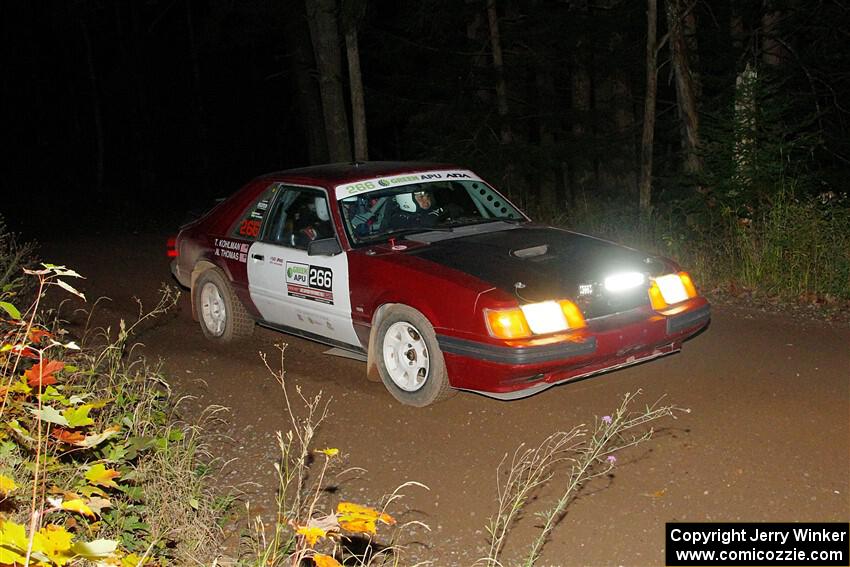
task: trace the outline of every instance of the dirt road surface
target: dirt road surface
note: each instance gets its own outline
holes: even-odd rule
[[[363,363],[323,355],[324,346],[259,328],[251,340],[222,348],[206,342],[191,316],[187,292],[174,311],[137,336],[148,359],[161,361],[174,389],[198,397],[186,407],[228,406],[227,425],[219,427],[211,449],[226,462],[220,482],[242,488],[253,512],[268,516],[274,512],[276,432],[290,429],[279,385],[262,364],[257,352],[266,350],[273,365],[278,363],[274,343],[286,342],[285,363],[287,383],[331,400],[330,417],[321,425],[315,446],[341,448],[346,466],[365,468],[367,472],[342,478],[333,497],[372,505],[406,481],[418,481],[431,489],[408,487],[390,510],[401,522],[417,520],[431,527],[406,529],[400,540],[406,547],[403,564],[429,559],[439,566],[470,565],[486,552],[486,521],[496,508],[496,467],[521,444],[535,445],[548,435],[611,413],[627,392],[644,391],[640,403],[650,403],[664,396],[666,401],[692,411],[664,421],[652,441],[621,453],[612,474],[587,484],[558,525],[538,565],[664,565],[664,522],[689,521],[849,521],[850,515],[850,331],[847,327],[715,305],[710,329],[686,344],[681,354],[556,388],[524,400],[503,402],[464,392],[429,408],[417,409],[398,405],[379,383],[365,381]],[[102,295],[112,299],[99,305],[97,320],[114,326],[137,311],[133,296],[152,306],[161,282],[171,283],[162,234],[141,234],[81,236],[44,244],[42,256],[48,261],[72,267],[89,278],[80,285],[91,300]],[[540,491],[528,512],[510,533],[504,565],[515,565],[535,534],[533,512],[554,501],[565,485],[562,478]]]

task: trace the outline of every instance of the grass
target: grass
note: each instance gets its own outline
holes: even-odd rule
[[[274,369],[263,353],[262,361],[281,386],[285,412],[289,419],[290,430],[277,433],[279,456],[274,465],[278,480],[276,517],[272,522],[259,517],[252,518],[244,538],[244,549],[239,559],[239,566],[293,566],[314,564],[320,567],[332,567],[344,565],[371,566],[400,565],[404,551],[397,541],[405,529],[413,525],[425,526],[421,522],[413,521],[399,524],[389,511],[393,503],[402,497],[403,490],[414,488],[428,489],[415,481],[405,482],[374,507],[345,501],[333,502],[335,484],[339,478],[351,472],[366,472],[358,468],[340,469],[340,449],[333,447],[315,447],[313,442],[318,428],[329,416],[329,401],[324,400],[321,392],[308,399],[297,385],[293,393],[287,383],[284,362],[285,344],[279,347],[280,365]],[[387,534],[379,539],[378,529]]]
[[[677,413],[690,411],[674,406],[657,403],[645,406],[641,411],[634,411],[630,408],[641,391],[626,395],[618,408],[610,415],[597,419],[592,426],[579,425],[568,431],[555,432],[547,437],[537,446],[532,448],[518,447],[508,465],[506,456],[499,468],[497,487],[497,510],[486,527],[490,542],[489,553],[475,564],[483,566],[500,566],[508,535],[529,504],[535,500],[544,485],[557,487],[555,503],[544,504],[545,508],[537,514],[536,531],[519,566],[533,567],[539,559],[543,549],[566,514],[568,507],[589,480],[609,474],[617,463],[616,454],[625,449],[636,446],[650,439],[655,431],[645,426],[666,417],[675,417]]]
[[[166,291],[157,305],[128,326],[121,320],[116,337],[104,330],[82,348],[71,340],[58,319],[46,319],[40,305],[47,292],[69,292],[82,296],[67,282],[79,275],[61,266],[46,265],[28,274],[38,282],[36,296],[28,310],[0,321],[2,380],[0,384],[0,500],[0,564],[55,566],[89,563],[131,565],[210,565],[216,558],[219,536],[215,528],[218,511],[206,477],[213,461],[205,449],[200,426],[182,422],[177,412],[180,400],[174,399],[163,374],[132,353],[131,334],[139,323],[166,311],[176,300],[176,294]]]

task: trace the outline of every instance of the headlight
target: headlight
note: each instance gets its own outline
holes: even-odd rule
[[[644,284],[645,279],[643,274],[639,272],[624,272],[609,276],[604,279],[604,285],[606,290],[612,292],[618,292],[628,290]]]
[[[488,331],[493,337],[505,339],[526,338],[532,336],[580,328],[586,325],[584,318],[577,306],[573,302],[566,300],[560,301],[547,301],[524,305],[519,308],[504,309],[496,310],[485,309],[484,313]]]
[[[676,274],[669,274],[654,278],[649,290],[651,302],[653,309],[659,310],[697,296],[695,287],[689,275],[685,272],[680,272]]]

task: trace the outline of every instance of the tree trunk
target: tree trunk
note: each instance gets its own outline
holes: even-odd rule
[[[317,67],[329,157],[332,162],[348,162],[352,159],[348,125],[341,77],[342,69],[336,0],[305,0]]]
[[[682,11],[681,0],[667,0],[667,13],[670,47],[671,51],[679,114],[684,126],[682,143],[685,154],[685,172],[692,174],[700,173],[702,167],[702,161],[699,152],[700,141],[699,134],[698,102],[695,94],[688,56],[688,51],[682,23]]]
[[[774,2],[771,0],[764,0],[761,22],[762,31],[761,36],[761,59],[764,64],[770,67],[778,67],[783,59],[784,51],[779,38],[779,25],[781,18],[781,13],[773,7]]]
[[[192,12],[191,0],[185,0],[185,10],[192,77],[192,93],[194,100],[192,114],[195,126],[198,145],[200,177],[206,185],[210,180],[209,163],[209,144],[206,123],[205,109],[201,77],[200,61]]]
[[[590,55],[589,51],[585,45],[587,39],[583,37],[578,40],[572,59],[571,88],[571,101],[573,121],[571,127],[574,151],[571,160],[571,194],[574,201],[585,200],[586,196],[593,184],[595,173],[592,164],[592,156],[593,148],[588,131],[587,124],[592,102],[592,86],[590,74],[587,65]]]
[[[88,29],[83,19],[80,19],[80,24],[85,47],[87,69],[91,91],[91,100],[95,133],[96,152],[95,153],[95,192],[102,193],[104,186],[104,151],[104,135],[101,106],[99,92],[90,36]]]
[[[735,141],[734,152],[735,174],[734,180],[738,186],[744,189],[751,187],[756,165],[755,156],[755,137],[757,109],[756,95],[757,70],[748,63],[743,71],[736,76],[735,97],[735,114],[734,125]]]
[[[350,25],[345,34],[351,97],[353,131],[354,137],[354,161],[368,161],[368,146],[364,96],[356,26]]]
[[[556,93],[550,66],[544,63],[538,63],[535,70],[535,79],[538,102],[538,110],[540,117],[538,121],[538,131],[543,158],[539,168],[539,185],[540,205],[544,210],[555,211],[559,208],[557,189],[557,179],[555,163],[552,158],[555,146],[555,136],[553,130],[553,125],[555,113],[554,104]]]
[[[699,46],[697,32],[698,26],[696,10],[696,0],[690,0],[683,13],[682,20],[685,43],[687,47],[688,61],[691,74],[692,86],[695,98],[698,101],[702,100],[702,80],[699,72],[700,66]]]
[[[506,85],[504,74],[504,67],[498,18],[495,0],[487,0],[487,9],[493,65],[496,76],[496,94],[497,110],[500,121],[500,143],[505,146],[512,141],[512,135],[508,118],[509,110]]]
[[[741,9],[737,2],[732,1],[729,25],[730,25],[730,34],[732,45],[732,51],[735,58],[735,71],[738,72],[741,68],[739,61],[744,53],[744,41],[745,37],[743,15],[742,17]]]
[[[306,139],[307,157],[310,164],[321,164],[329,161],[327,139],[318,84],[314,79],[316,64],[309,32],[303,24],[305,14],[301,13],[298,16],[287,20],[285,37],[288,50],[294,55],[291,59],[297,105],[300,110],[297,118]]]
[[[133,83],[132,90],[137,104],[134,128],[134,140],[137,146],[131,150],[135,153],[138,168],[137,175],[138,183],[141,188],[146,190],[151,188],[155,185],[156,177],[154,166],[154,145],[151,141],[153,129],[149,111],[147,83],[144,71],[148,64],[147,55],[142,44],[145,38],[146,29],[142,20],[144,16],[144,7],[141,3],[129,2],[131,32],[129,47],[131,60],[130,65],[130,72]]]
[[[636,141],[634,135],[635,111],[632,105],[632,86],[630,70],[622,65],[598,64],[593,67],[594,76],[593,81],[593,113],[595,117],[607,117],[595,120],[596,130],[594,138],[598,144],[596,154],[601,165],[597,174],[597,188],[600,193],[610,195],[626,194],[629,199],[635,199],[637,192],[637,176]],[[608,36],[604,50],[596,49],[601,61],[610,62],[625,51],[623,34],[613,33]]]
[[[639,207],[642,218],[648,218],[651,210],[651,199],[653,160],[653,153],[657,84],[657,0],[647,0],[647,28],[646,51],[646,91],[644,105],[644,113],[641,149],[641,169],[639,187]]]

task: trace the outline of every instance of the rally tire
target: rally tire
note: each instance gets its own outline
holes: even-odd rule
[[[438,345],[433,327],[426,317],[418,311],[403,305],[394,305],[388,309],[380,321],[377,330],[377,365],[381,379],[388,391],[401,403],[417,407],[423,407],[443,400],[455,393],[449,384],[444,358]]]
[[[222,343],[226,343],[249,336],[253,333],[255,322],[236,295],[223,273],[219,269],[213,268],[205,271],[197,278],[193,295],[195,303],[195,308],[204,336],[211,341]]]

